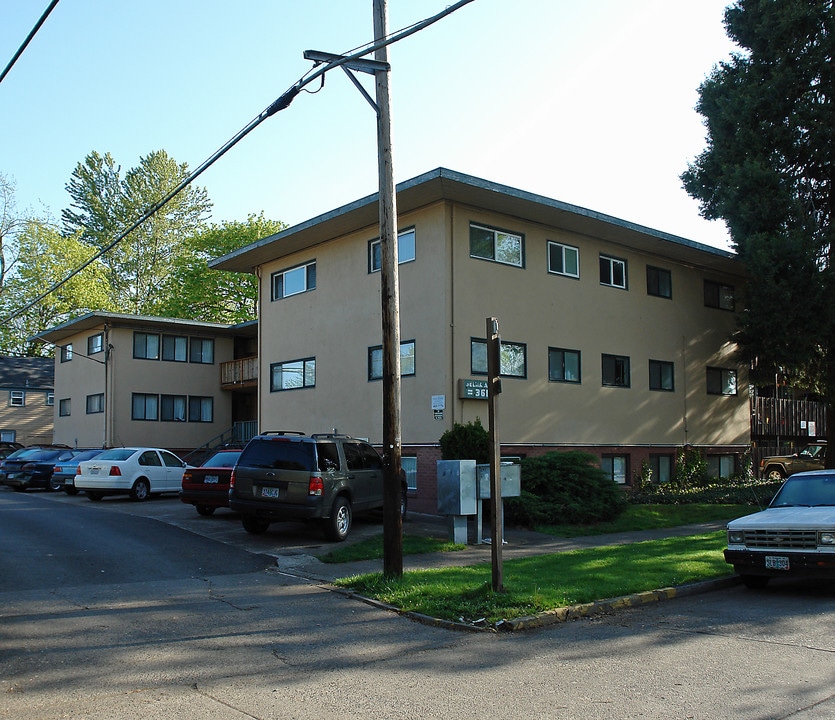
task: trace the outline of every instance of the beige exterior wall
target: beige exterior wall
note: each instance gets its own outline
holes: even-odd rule
[[[90,447],[144,445],[186,450],[197,447],[231,427],[231,394],[220,390],[220,363],[233,359],[233,341],[231,337],[214,337],[203,328],[185,326],[174,330],[161,326],[156,328],[146,323],[141,326],[120,326],[108,328],[108,341],[111,347],[107,368],[103,363],[105,352],[86,357],[88,337],[104,331],[104,325],[69,336],[61,343],[72,343],[74,350],[72,362],[60,362],[60,351],[56,359],[55,441],[67,444]],[[135,331],[190,337],[212,338],[214,342],[214,363],[208,364],[133,358],[133,337]],[[132,420],[132,397],[134,393],[196,397],[213,397],[212,422]],[[87,413],[87,397],[100,393],[105,395],[104,412]],[[70,416],[60,416],[61,399],[70,400],[71,412]]]
[[[3,388],[0,392],[0,430],[3,438],[26,445],[53,442],[53,406],[47,402],[52,396],[52,390],[26,388],[14,388],[15,391],[24,393],[24,406],[12,405],[11,397],[12,389]]]
[[[654,254],[444,200],[399,216],[399,228],[416,227],[416,261],[400,265],[401,340],[416,342],[416,376],[402,379],[403,444],[434,444],[453,423],[481,418],[487,426],[487,402],[458,399],[457,380],[481,377],[470,372],[470,338],[485,338],[485,318],[498,317],[503,340],[527,345],[527,378],[504,378],[500,406],[500,433],[504,445],[662,446],[747,444],[749,433],[745,368],[734,365],[727,339],[735,328],[734,313],[704,307],[704,279],[741,287],[741,278],[718,275],[661,254]],[[310,433],[337,430],[381,442],[382,383],[368,381],[368,348],[381,343],[379,273],[368,273],[368,243],[378,235],[374,225],[260,266],[260,425],[263,430],[298,430]],[[524,234],[525,268],[519,268],[469,257],[469,221]],[[316,384],[313,388],[270,392],[270,364],[312,357],[316,358]],[[274,301],[270,300],[272,273],[316,260],[316,290]],[[548,346],[581,351],[583,381],[578,385],[548,381]],[[559,241],[580,249],[580,279],[547,273],[547,240]],[[605,353],[630,357],[631,381],[628,388],[602,387],[601,356]],[[628,290],[600,285],[598,263],[601,251],[627,261]],[[739,395],[726,397],[706,394],[706,367],[732,368],[737,371]],[[649,359],[674,362],[675,392],[649,391]],[[672,271],[672,300],[647,295],[646,289],[647,264]],[[442,420],[432,410],[432,396],[445,397]]]

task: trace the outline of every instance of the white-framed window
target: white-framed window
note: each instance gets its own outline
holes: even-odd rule
[[[46,397],[46,405],[49,406],[54,406],[54,392],[47,392]]]
[[[601,459],[601,468],[616,484],[626,484],[629,476],[629,457],[626,455],[610,455],[606,454]]]
[[[137,359],[143,359],[160,360],[160,335],[154,333],[134,332],[133,341],[133,357]]]
[[[655,391],[667,391],[671,392],[675,390],[674,381],[674,363],[669,361],[649,360],[649,389]]]
[[[187,395],[178,395],[162,394],[160,397],[160,420],[167,422],[186,422]]]
[[[602,254],[599,255],[600,283],[607,286],[623,289],[627,289],[627,265],[625,260]]]
[[[5,430],[0,430],[0,441],[5,442],[16,442],[16,430],[7,430],[3,429]]]
[[[409,228],[398,233],[398,264],[402,264],[416,260],[415,228]],[[369,242],[369,273],[378,272],[381,268],[381,240],[378,238]]]
[[[316,362],[315,357],[271,364],[270,369],[270,390],[273,392],[315,387]]]
[[[579,249],[576,247],[548,240],[547,247],[548,272],[554,274],[567,276],[575,278],[579,278]]]
[[[558,348],[548,348],[549,380],[553,382],[581,383],[581,355],[579,350],[573,350]]]
[[[162,358],[165,361],[180,362],[187,362],[188,358],[188,338],[184,336],[162,335]]]
[[[527,365],[526,361],[527,349],[526,344],[520,343],[501,341],[500,350],[500,375],[508,377],[527,378]],[[487,359],[487,340],[471,338],[471,373],[476,374],[487,374],[488,370]]]
[[[86,396],[86,414],[92,414],[104,412],[104,393],[99,393]]]
[[[401,342],[400,349],[400,354],[401,376],[415,376],[415,340]],[[368,349],[368,377],[369,381],[382,379],[383,375],[383,350],[382,346],[375,346]]]
[[[630,375],[630,358],[625,356],[602,354],[602,385],[610,387],[630,387],[631,382]]]
[[[60,362],[68,362],[72,360],[73,356],[73,345],[70,343],[60,347]]]
[[[190,354],[189,359],[191,363],[206,364],[214,364],[214,339],[193,337],[190,340]]]
[[[524,267],[524,235],[470,223],[470,257],[477,258],[518,267]]]
[[[189,422],[202,422],[209,423],[213,421],[213,397],[207,396],[190,396],[188,400],[189,406],[189,414],[188,418]]]
[[[157,421],[159,418],[159,396],[155,394],[137,393],[132,393],[132,415],[130,419],[140,421]]]
[[[407,490],[413,492],[417,491],[417,457],[409,456],[401,456],[401,467],[405,472],[407,484]]]
[[[9,405],[13,407],[25,407],[25,391],[19,390],[10,390],[9,393]]]
[[[272,274],[271,279],[273,301],[309,291],[314,290],[316,286],[316,262],[312,261],[307,263],[277,272]]]
[[[706,375],[707,393],[713,395],[718,395],[733,396],[737,395],[737,373],[734,369],[711,367],[706,368]]]
[[[735,289],[733,286],[712,281],[704,280],[704,305],[708,307],[731,311],[735,311]]]
[[[98,333],[87,338],[87,354],[91,355],[103,352],[104,348],[104,333]]]
[[[69,417],[71,414],[71,398],[64,398],[59,400],[59,416],[64,417]]]

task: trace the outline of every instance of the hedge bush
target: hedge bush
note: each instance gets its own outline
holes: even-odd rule
[[[614,483],[608,475],[599,468],[597,458],[589,453],[573,452],[551,452],[542,456],[523,459],[521,465],[521,496],[517,498],[506,498],[504,502],[505,520],[508,524],[529,527],[552,524],[590,524],[614,519],[623,511],[627,504],[622,488]]]

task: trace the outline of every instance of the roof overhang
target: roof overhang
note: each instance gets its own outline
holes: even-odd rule
[[[444,200],[490,211],[578,234],[589,236],[651,254],[673,258],[677,261],[717,272],[739,274],[741,270],[736,254],[580,207],[443,168],[439,168],[396,185],[397,209],[400,215]],[[263,264],[365,228],[378,225],[378,197],[375,193],[262,239],[245,247],[209,262],[213,269],[250,273]]]

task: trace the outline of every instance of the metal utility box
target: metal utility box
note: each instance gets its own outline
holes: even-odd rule
[[[517,497],[521,495],[521,465],[510,463],[500,463],[501,489],[501,497]],[[477,465],[478,495],[479,500],[485,500],[490,499],[491,495],[490,480],[490,466],[486,464]]]
[[[475,515],[477,511],[477,506],[476,460],[442,460],[437,462],[437,497],[438,513],[444,515]]]

